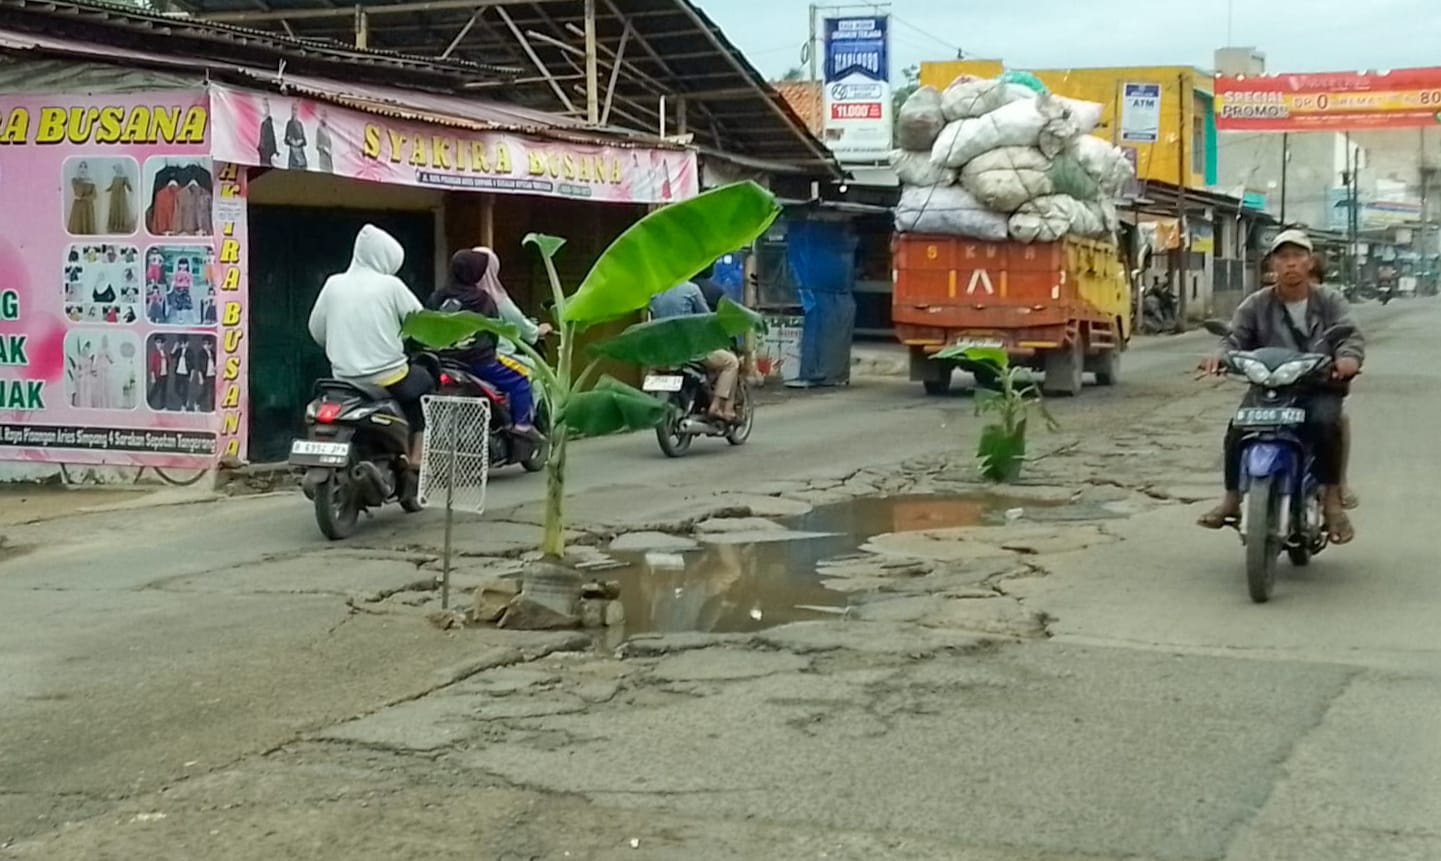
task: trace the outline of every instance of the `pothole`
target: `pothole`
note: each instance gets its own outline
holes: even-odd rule
[[[853,555],[876,535],[931,531],[959,528],[1090,521],[1124,516],[1095,504],[1039,501],[994,494],[969,495],[914,495],[862,498],[821,506],[806,514],[778,520],[771,530],[715,531],[701,533],[695,542],[677,539],[656,550],[615,550],[609,554],[624,566],[605,572],[603,578],[620,581],[626,621],[623,630],[610,632],[610,637],[630,637],[638,634],[695,631],[715,633],[749,632],[797,621],[835,618],[851,606],[848,593],[826,587],[818,569],[822,562]],[[895,562],[875,561],[878,568]]]

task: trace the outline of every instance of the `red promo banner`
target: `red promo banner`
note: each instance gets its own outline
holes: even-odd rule
[[[1217,76],[1214,83],[1217,104],[1216,127],[1222,131],[1292,132],[1414,128],[1441,125],[1441,68],[1418,68],[1379,73],[1341,73],[1287,74],[1246,77]]]

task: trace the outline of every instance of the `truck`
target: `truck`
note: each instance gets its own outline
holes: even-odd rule
[[[1118,383],[1121,356],[1132,334],[1132,304],[1125,262],[1114,242],[1068,237],[1053,243],[1023,243],[938,235],[898,234],[893,238],[894,280],[892,316],[897,338],[910,349],[910,379],[922,382],[928,395],[948,393],[957,367],[974,372],[980,385],[989,386],[994,382],[990,366],[933,358],[937,353],[954,346],[1004,348],[1014,364],[1044,371],[1043,392],[1051,396],[1080,394],[1084,373],[1092,373],[1101,387]]]

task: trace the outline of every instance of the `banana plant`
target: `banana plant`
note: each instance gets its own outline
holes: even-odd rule
[[[1025,459],[1027,423],[1032,412],[1039,414],[1048,430],[1055,432],[1060,426],[1045,407],[1039,388],[1031,378],[1029,369],[1012,366],[1004,349],[956,346],[937,353],[934,359],[957,361],[994,381],[993,388],[979,387],[974,394],[976,415],[994,415],[998,420],[983,426],[977,452],[978,464],[982,476],[991,482],[1006,483],[1018,480]]]
[[[627,229],[601,254],[575,292],[567,294],[554,263],[566,240],[555,236],[531,233],[523,242],[540,254],[551,289],[558,342],[553,363],[528,346],[515,328],[499,320],[468,312],[419,311],[406,320],[405,335],[430,347],[443,350],[483,331],[509,339],[532,360],[538,392],[549,400],[553,419],[547,465],[547,480],[541,552],[546,559],[562,561],[565,553],[564,503],[569,436],[573,433],[593,437],[656,426],[664,418],[667,404],[610,376],[596,380],[601,360],[612,359],[649,367],[675,366],[732,345],[734,338],[764,327],[758,314],[725,299],[714,313],[660,319],[632,325],[615,336],[592,345],[586,363],[577,370],[576,341],[579,334],[594,325],[622,318],[647,307],[652,297],[685,281],[721,256],[749,245],[766,231],[781,211],[772,194],[751,181],[722,187],[654,211]]]

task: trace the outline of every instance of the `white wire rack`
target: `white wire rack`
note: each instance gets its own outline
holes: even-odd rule
[[[480,513],[484,510],[488,480],[490,403],[485,399],[449,396],[426,396],[422,401],[426,424],[423,464],[420,479],[420,502],[427,507],[437,503],[452,509]]]

